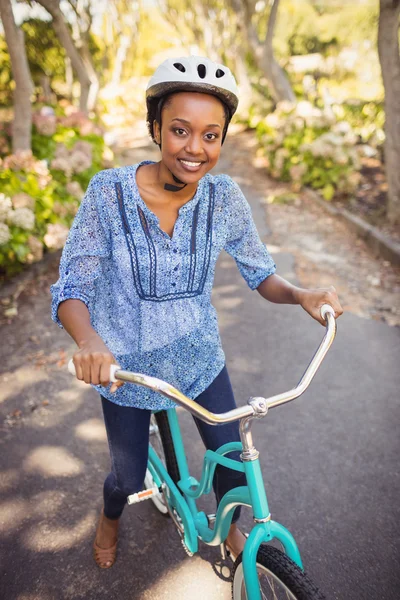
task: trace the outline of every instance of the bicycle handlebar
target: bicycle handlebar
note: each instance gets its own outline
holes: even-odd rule
[[[267,415],[267,410],[296,399],[307,389],[330,347],[336,335],[336,324],[333,308],[326,304],[321,307],[321,315],[326,321],[326,332],[322,341],[297,386],[287,392],[281,393],[266,399],[262,398],[255,399],[259,402],[259,410],[252,404],[235,408],[229,412],[217,414],[210,412],[165,381],[145,375],[122,370],[117,364],[110,367],[110,381],[114,382],[118,380],[143,386],[153,390],[172,400],[208,424],[215,425],[227,423],[255,415],[261,417]],[[75,366],[71,358],[68,364],[68,369],[70,373],[76,376]]]

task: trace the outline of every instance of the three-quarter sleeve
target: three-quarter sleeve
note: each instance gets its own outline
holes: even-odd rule
[[[105,205],[101,203],[101,195],[104,191],[98,174],[92,178],[80,206],[71,228],[61,257],[58,281],[50,289],[52,296],[52,318],[62,329],[62,325],[58,317],[58,308],[60,303],[68,299],[78,299],[84,302],[91,313],[91,304],[95,296],[96,286],[96,281],[101,273],[102,263],[110,254],[110,245],[107,233],[107,215]]]
[[[227,209],[229,213],[230,232],[224,248],[235,260],[239,270],[249,287],[253,290],[257,288],[265,279],[276,271],[276,266],[264,243],[261,241],[252,216],[251,209],[243,193],[238,185],[231,179],[232,184],[229,190],[227,200]]]

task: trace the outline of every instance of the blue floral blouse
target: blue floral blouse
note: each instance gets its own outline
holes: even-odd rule
[[[259,284],[276,270],[273,260],[258,235],[249,205],[239,187],[229,176],[207,174],[199,181],[195,196],[181,208],[171,237],[159,228],[159,218],[150,210],[140,196],[136,181],[136,172],[139,167],[154,161],[143,161],[135,165],[101,171],[92,178],[71,229],[61,258],[59,279],[52,287],[52,319],[62,327],[57,315],[58,305],[66,299],[80,299],[88,307],[92,325],[115,357],[121,368],[150,375],[165,380],[193,399],[208,387],[223,368],[225,360],[218,329],[216,311],[210,302],[217,257],[223,249],[233,256],[242,275],[251,289],[257,288]],[[151,409],[169,408],[175,406],[172,401],[148,389],[127,383],[111,395],[108,387],[92,386],[108,399],[120,405]]]

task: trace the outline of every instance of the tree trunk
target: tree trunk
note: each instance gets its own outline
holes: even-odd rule
[[[80,100],[80,110],[86,114],[89,109],[89,102],[92,83],[83,60],[74,44],[72,37],[65,21],[64,16],[59,6],[58,0],[37,0],[50,14],[53,19],[53,26],[57,36],[71,61],[72,67],[76,73],[81,87]]]
[[[70,58],[67,56],[65,56],[65,80],[67,92],[67,96],[70,101],[72,102],[73,98],[73,71]]]
[[[400,0],[380,0],[380,10],[378,34],[378,49],[385,94],[385,138],[384,150],[386,174],[388,183],[388,196],[387,215],[390,222],[400,224],[400,98],[400,60],[398,36],[400,9]]]
[[[266,38],[264,42],[260,41],[257,31],[252,21],[254,7],[254,3],[247,0],[230,0],[231,6],[238,16],[238,25],[244,35],[249,47],[253,54],[256,63],[258,67],[267,78],[271,88],[271,94],[276,102],[285,101],[296,102],[295,95],[285,74],[274,57],[273,44],[273,38],[279,3],[279,0],[272,0],[272,5],[268,23],[268,28]]]
[[[90,84],[91,82],[88,98],[87,105],[87,109],[90,111],[95,108],[100,87],[99,79],[95,69],[91,55],[87,45],[83,45],[81,50],[82,56],[83,61],[90,79]]]
[[[53,95],[51,87],[50,78],[48,75],[44,74],[40,76],[41,89],[42,87],[43,101],[47,104],[51,104],[53,99]]]
[[[24,36],[22,30],[18,29],[15,22],[11,4],[11,0],[0,0],[0,14],[5,34],[5,38],[10,56],[12,70],[15,83],[15,88],[13,96],[14,104],[14,118],[12,132],[12,152],[31,150],[31,137],[32,119],[31,96],[33,90],[33,86],[27,60],[24,41]]]
[[[279,4],[279,0],[273,0],[273,2],[268,22],[268,28],[263,51],[259,59],[259,65],[267,75],[269,81],[271,85],[273,98],[278,102],[284,100],[296,103],[295,95],[287,78],[283,70],[274,57],[273,44],[273,38]]]

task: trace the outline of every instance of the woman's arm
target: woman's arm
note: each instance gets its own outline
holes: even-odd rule
[[[320,315],[320,309],[323,304],[329,304],[335,311],[335,317],[338,318],[343,312],[335,289],[332,285],[328,288],[314,289],[305,289],[297,287],[293,285],[278,275],[274,274],[266,278],[257,288],[261,296],[270,301],[275,303],[298,304],[315,319],[324,326],[325,322]]]
[[[58,310],[58,318],[65,329],[75,342],[79,349],[73,354],[73,361],[75,366],[77,378],[89,383],[106,386],[109,384],[110,368],[111,364],[116,364],[116,360],[105,344],[102,339],[93,328],[90,321],[90,313],[85,303],[77,299],[69,299],[60,303]],[[117,388],[122,386],[124,382],[115,382],[110,389],[111,393],[115,392]]]

